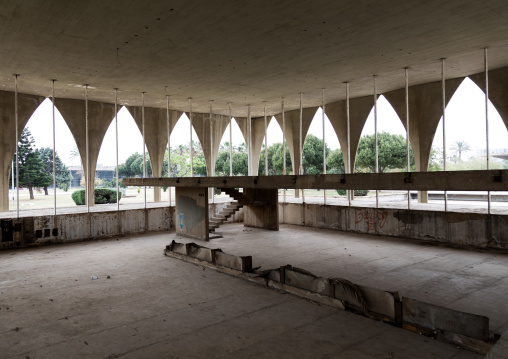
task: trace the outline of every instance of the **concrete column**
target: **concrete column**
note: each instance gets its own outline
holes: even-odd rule
[[[413,86],[409,87],[409,121],[410,125],[409,138],[415,159],[416,171],[427,171],[429,163],[431,149],[437,127],[442,116],[442,100],[441,81]],[[406,115],[405,102],[405,89],[400,89],[383,94],[388,101],[389,101],[398,115],[399,119],[404,119]],[[448,104],[451,98],[464,79],[462,78],[446,80],[445,86],[446,104]],[[418,201],[422,203],[427,203],[428,199],[427,192],[418,192]],[[405,129],[405,123],[401,120],[401,122]]]
[[[252,118],[252,149],[251,153],[252,157],[252,175],[258,175],[259,171],[259,164],[262,145],[264,142],[264,117],[258,117],[256,118]],[[267,121],[269,123],[268,118]]]
[[[93,101],[88,101],[89,111],[89,162],[90,169],[89,176],[90,180],[88,184],[88,199],[91,207],[94,205],[94,183],[97,160],[104,137],[115,115],[115,108],[114,104],[104,103]],[[83,166],[84,174],[87,170],[86,155],[86,139],[85,116],[85,100],[63,99],[56,99],[56,106],[67,124],[75,140],[81,159]]]
[[[207,176],[211,176],[212,170],[212,166],[215,166],[216,161],[221,141],[225,131],[229,123],[229,117],[223,115],[213,114],[212,121],[213,143],[213,147],[210,146],[211,139],[210,126],[210,114],[197,113],[193,112],[193,126],[195,130],[202,147],[205,158],[205,160],[207,171]]]
[[[506,127],[508,130],[508,67],[488,71],[489,77],[489,99],[498,111]],[[485,73],[480,73],[470,76],[470,79],[480,87],[485,93]]]
[[[353,99],[350,99],[350,123],[351,159],[348,159],[347,142],[347,119],[346,100],[334,102],[326,105],[326,113],[337,135],[343,155],[346,172],[348,167],[349,161],[351,160],[351,168],[353,173],[357,149],[366,120],[373,106],[373,100],[372,96],[367,96]]]
[[[166,151],[168,139],[167,138],[167,110],[164,108],[153,108],[145,106],[145,140],[150,159],[152,169],[153,177],[161,177],[165,151]],[[127,108],[134,119],[140,131],[142,131],[142,108],[139,106],[128,106]],[[170,133],[172,131],[182,113],[182,112],[170,110]],[[154,187],[154,202],[161,202],[161,194],[160,187]]]
[[[0,152],[2,156],[0,163],[0,211],[9,211],[9,180],[11,172],[11,166],[16,147],[16,143],[19,139],[15,139],[15,111],[14,107],[15,97],[14,92],[0,91]],[[38,107],[45,99],[44,97],[18,93],[18,132],[20,136],[30,117]]]

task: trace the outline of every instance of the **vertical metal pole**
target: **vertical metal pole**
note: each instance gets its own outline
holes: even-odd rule
[[[443,141],[443,171],[446,171],[446,122],[445,111],[446,107],[445,84],[445,58],[441,58],[441,67],[442,77],[441,81],[442,99],[442,109]],[[449,211],[448,210],[447,192],[445,189],[444,194],[444,202],[445,212]]]
[[[346,173],[351,174],[352,169],[350,137],[350,86],[349,82],[346,82],[346,109],[347,131],[347,151],[348,165],[346,171]],[[351,202],[353,197],[353,190],[349,190],[347,191],[348,197],[348,203],[349,207],[351,206]]]
[[[54,89],[55,81],[57,80],[52,80],[52,123],[53,129],[52,127],[53,133],[53,172],[54,206],[54,214],[56,217],[57,212],[56,193],[56,136],[55,115],[55,102]]]
[[[409,78],[408,67],[405,67],[405,100],[406,122],[406,142],[407,164],[407,172],[410,172],[410,155],[409,134],[409,99],[409,93],[408,89],[409,83]],[[412,209],[411,208],[411,202],[410,204],[411,199],[410,190],[407,191],[408,201],[408,210]]]
[[[379,163],[378,144],[378,133],[377,124],[378,120],[377,115],[377,91],[376,80],[377,76],[373,75],[374,85],[374,116],[375,138],[375,173],[379,173]],[[376,208],[380,207],[379,206],[379,190],[376,190]]]
[[[89,189],[90,185],[90,180],[89,157],[89,132],[88,109],[88,84],[85,84],[85,120],[86,142],[86,150],[85,148],[86,156],[86,189],[85,193],[86,195],[87,213],[91,212],[90,211],[90,198],[89,200],[90,193]]]
[[[117,211],[119,211],[119,204],[120,200],[119,189],[119,145],[118,124],[118,98],[117,94],[118,92],[118,88],[115,88],[115,125],[116,147],[116,179],[117,207]]]
[[[232,157],[233,153],[232,134],[232,120],[231,107],[231,103],[228,104],[229,110],[229,122],[230,140],[229,146],[230,154],[230,176],[233,176]]]
[[[283,142],[283,175],[286,175],[286,149],[285,128],[285,114],[284,103],[284,99],[282,96],[281,100],[282,118],[282,122]],[[284,187],[283,192],[283,201],[285,204],[286,200],[286,190]]]
[[[327,175],[326,174],[326,154],[325,127],[325,90],[323,87],[322,92],[322,119],[323,149],[323,174]],[[326,189],[323,189],[323,195],[324,203],[326,206]]]
[[[486,46],[484,49],[484,57],[485,79],[485,110],[486,132],[486,154],[487,170],[490,170],[490,162],[489,133],[489,114],[488,110],[489,94],[488,60],[488,49]],[[488,191],[488,214],[491,214],[491,193],[492,192]]]
[[[144,102],[144,98],[145,92],[142,92],[142,127],[143,147],[143,179],[146,178],[146,152],[145,145],[146,147],[145,136],[145,119]],[[144,207],[146,210],[147,200],[147,187],[145,184],[144,189]]]
[[[248,137],[249,135],[248,142],[248,172],[251,177],[253,175],[252,166],[252,127],[251,110],[251,106],[249,103],[248,108],[248,115],[247,113],[248,121]]]
[[[190,116],[189,121],[190,119],[190,152],[190,176],[193,177],[193,152],[192,125],[193,114],[192,113],[192,98],[189,98],[189,105],[190,113],[189,111]]]
[[[215,165],[213,157],[213,151],[214,153],[213,146],[213,129],[212,122],[213,118],[212,110],[213,112],[212,105],[213,100],[210,100],[210,176],[214,177],[214,171]],[[214,188],[212,188],[212,203],[214,203]]]
[[[303,175],[303,93],[300,93],[300,116],[299,120],[300,120],[299,128],[300,132],[299,143],[300,161],[299,172],[300,175]],[[302,198],[302,203],[305,203],[305,198],[304,189],[301,190]]]
[[[167,126],[168,146],[168,178],[171,177],[171,166],[170,137],[171,131],[170,124],[170,120],[169,99],[169,95],[166,95],[166,100],[167,120]],[[169,201],[169,206],[171,206],[171,187],[168,187]]]
[[[267,137],[267,125],[266,106],[266,102],[264,105],[264,133],[265,151],[265,175],[268,176],[268,156]]]
[[[17,214],[17,219],[19,219],[19,152],[19,138],[18,121],[19,123],[18,114],[18,74],[15,74],[15,125],[16,147],[16,192],[17,204],[16,208]]]

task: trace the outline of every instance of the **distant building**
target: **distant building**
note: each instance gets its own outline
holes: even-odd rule
[[[116,166],[105,166],[99,163],[96,168],[95,178],[99,178],[103,180],[112,181],[115,176],[115,172]],[[69,166],[69,171],[70,169],[73,179],[71,183],[71,187],[80,187],[81,178],[85,175],[83,171],[81,166]]]

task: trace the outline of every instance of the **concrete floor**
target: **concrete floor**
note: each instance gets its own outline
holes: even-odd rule
[[[482,356],[416,334],[346,312],[323,306],[185,262],[162,256],[163,248],[175,234],[157,233],[123,238],[21,250],[0,252],[0,358],[157,358],[260,358],[308,358],[317,357],[340,358],[477,358]],[[285,226],[278,232],[251,230],[244,232],[243,225],[233,224],[224,226],[225,238],[208,243],[238,254],[254,254],[254,265],[272,266],[288,263],[301,266],[320,274],[332,273],[380,287],[391,281],[399,290],[426,276],[431,282],[440,278],[432,275],[442,263],[441,273],[470,272],[473,287],[486,280],[492,293],[497,293],[504,287],[492,285],[505,274],[506,256],[429,247],[370,236],[359,236],[337,232]],[[394,273],[400,273],[396,268],[405,267],[411,278],[394,282],[395,276],[387,277],[389,265]],[[439,253],[425,262],[421,258],[432,251]],[[438,281],[434,288],[446,289]],[[367,263],[361,259],[367,256],[371,258]],[[99,276],[97,280],[90,280],[91,275]],[[399,247],[397,255],[392,254]]]

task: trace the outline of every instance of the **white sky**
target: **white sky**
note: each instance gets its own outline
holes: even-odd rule
[[[467,77],[452,98],[446,109],[446,134],[447,148],[451,147],[455,141],[466,141],[470,146],[472,150],[468,155],[473,155],[475,150],[485,149],[486,138],[485,125],[485,97],[483,91]],[[143,152],[142,136],[136,124],[126,108],[122,108],[118,115],[119,139],[119,162],[123,163],[133,152]],[[52,147],[52,106],[50,100],[46,99],[33,114],[27,124],[36,142],[36,147]],[[76,147],[75,140],[57,109],[56,112],[56,150],[62,161],[68,165],[80,165],[80,158],[70,159],[70,152]],[[378,131],[405,135],[405,130],[394,110],[382,95],[378,100]],[[489,101],[490,152],[508,147],[508,132],[494,106]],[[115,144],[115,127],[113,121],[105,136],[97,164],[108,165],[115,165],[116,161]],[[185,113],[177,123],[171,135],[171,146],[188,143],[190,138],[189,121]],[[271,119],[268,128],[268,145],[282,141],[282,131],[275,119]],[[331,149],[339,148],[338,140],[327,117],[325,117],[325,126],[326,142]],[[319,138],[323,137],[321,112],[319,108],[310,126],[309,132]],[[233,121],[233,145],[236,146],[245,141],[236,121]],[[371,111],[361,136],[374,133],[374,115]],[[434,140],[434,146],[442,148],[442,119]],[[229,126],[225,132],[221,142],[229,141]],[[199,140],[193,128],[193,140]]]

